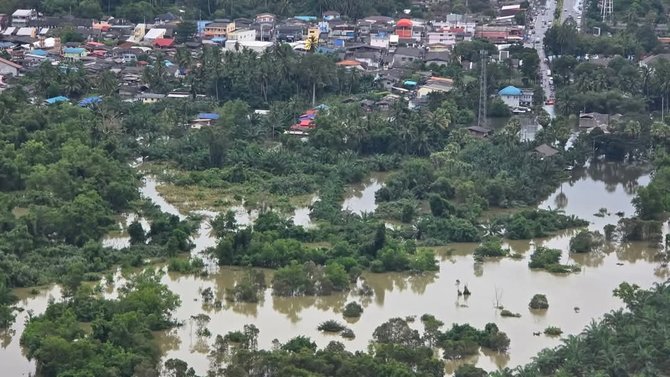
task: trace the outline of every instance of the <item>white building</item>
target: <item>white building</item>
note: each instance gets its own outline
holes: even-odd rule
[[[237,29],[230,33],[228,33],[228,40],[240,41],[255,41],[256,37],[256,30],[252,29]]]
[[[247,41],[227,40],[225,43],[225,49],[231,51],[241,51],[244,49],[248,49],[260,53],[264,53],[265,51],[273,46],[273,42],[265,41]]]
[[[436,31],[427,33],[428,45],[439,44],[443,44],[448,46],[452,46],[456,44],[456,33],[449,31]]]
[[[152,28],[145,34],[143,40],[147,42],[153,43],[156,39],[164,38],[165,35],[167,31],[165,28]]]
[[[36,10],[32,9],[17,9],[12,15],[12,26],[17,27],[21,27],[26,26],[29,21],[36,18],[37,14]]]
[[[512,86],[508,86],[499,91],[498,94],[501,99],[506,105],[512,109],[520,107],[520,106],[527,107],[532,105],[533,94],[533,90],[527,89],[520,89],[516,87]]]
[[[380,47],[386,49],[388,49],[390,45],[390,37],[387,33],[383,35],[371,35],[370,38],[370,45],[376,47]]]

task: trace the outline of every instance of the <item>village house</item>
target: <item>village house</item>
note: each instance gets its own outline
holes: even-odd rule
[[[229,35],[227,37],[228,40],[241,41],[252,41],[256,40],[256,31],[252,29],[237,29],[227,34]]]
[[[436,77],[432,77],[427,80],[426,84],[420,86],[417,90],[417,98],[422,99],[427,97],[431,93],[446,93],[452,90],[454,86],[454,82],[451,78]]]
[[[510,108],[512,109],[520,107],[520,106],[527,107],[532,105],[533,93],[533,89],[520,89],[511,85],[500,90],[498,93],[499,98]]]
[[[437,52],[431,51],[427,52],[424,58],[425,65],[429,65],[433,64],[439,66],[445,66],[449,64],[450,60],[450,56],[449,52],[445,51],[439,51]]]
[[[227,37],[228,33],[233,32],[236,28],[235,23],[227,20],[221,20],[223,21],[218,21],[207,24],[204,29],[203,36],[206,38]]]
[[[221,117],[215,113],[199,113],[196,118],[191,121],[190,127],[194,129],[199,129],[203,127],[208,127],[213,125]]]
[[[22,66],[11,61],[1,58],[0,59],[0,76],[18,76],[19,72],[22,68]]]
[[[604,132],[608,132],[609,125],[613,122],[620,120],[622,114],[616,114],[612,115],[595,112],[589,113],[580,113],[579,118],[579,129],[591,130],[595,128],[601,128]]]
[[[274,14],[268,13],[260,13],[255,16],[255,22],[259,23],[263,23],[274,24],[276,21],[276,17]]]
[[[414,62],[421,61],[422,54],[422,50],[416,48],[402,47],[398,47],[393,55],[391,66],[394,67],[398,67],[407,66],[413,64]]]
[[[284,24],[276,26],[277,41],[292,42],[302,40],[305,33],[305,26],[301,24]]]
[[[370,35],[370,45],[374,47],[377,47],[385,49],[389,49],[390,45],[390,36],[387,34],[377,34],[373,35]]]
[[[74,61],[80,60],[88,54],[85,48],[77,47],[76,48],[72,47],[67,47],[63,49],[63,56],[65,60]]]
[[[541,158],[546,158],[551,157],[559,153],[559,151],[552,147],[546,144],[542,144],[534,149],[534,153],[537,155]]]
[[[13,27],[22,27],[27,25],[30,20],[36,18],[37,14],[36,9],[17,9],[12,15],[11,23]]]
[[[492,132],[492,130],[488,128],[484,127],[476,126],[472,126],[467,128],[469,134],[475,137],[480,138],[487,138]]]
[[[167,97],[166,96],[165,94],[151,93],[139,93],[136,98],[142,102],[142,103],[147,104],[155,103]]]
[[[339,12],[335,11],[327,11],[323,13],[323,18],[326,22],[327,21],[339,20],[341,16]]]

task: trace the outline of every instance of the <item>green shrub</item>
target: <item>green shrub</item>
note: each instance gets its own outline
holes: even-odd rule
[[[550,336],[560,336],[563,332],[559,327],[549,326],[544,330],[544,334]]]
[[[528,306],[532,309],[548,309],[549,306],[548,301],[546,296],[542,294],[535,294],[531,300]]]
[[[342,331],[346,329],[346,326],[334,320],[329,320],[320,324],[317,328],[317,330],[324,332],[336,333],[340,333]]]
[[[343,316],[347,318],[356,318],[360,317],[363,312],[363,307],[359,304],[353,301],[346,304],[343,311]]]

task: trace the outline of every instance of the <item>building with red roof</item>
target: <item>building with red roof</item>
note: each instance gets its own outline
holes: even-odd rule
[[[173,47],[175,43],[175,40],[170,38],[156,38],[154,41],[154,46],[161,48],[166,48]]]
[[[411,39],[412,37],[412,28],[413,24],[411,20],[407,19],[401,19],[396,23],[395,30],[395,34],[401,39]]]

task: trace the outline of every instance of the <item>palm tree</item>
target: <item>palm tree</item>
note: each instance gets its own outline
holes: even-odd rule
[[[119,84],[116,75],[110,71],[103,71],[101,75],[99,76],[97,85],[99,93],[106,96],[111,96],[117,93]]]

